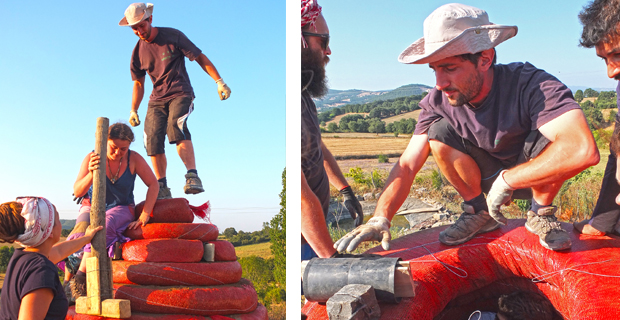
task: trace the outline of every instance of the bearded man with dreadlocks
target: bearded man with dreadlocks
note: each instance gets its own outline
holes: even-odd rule
[[[325,219],[328,212],[330,194],[329,189],[330,182],[344,197],[344,204],[358,227],[363,221],[363,214],[361,205],[343,175],[334,158],[322,141],[316,107],[312,98],[320,98],[327,93],[325,73],[325,66],[329,60],[328,56],[331,52],[329,45],[329,29],[316,0],[301,0],[301,34],[302,46],[301,61],[302,67],[301,74],[302,78],[301,113],[302,120],[301,145],[302,184],[301,201],[302,260],[307,260],[317,256],[322,258],[337,257],[339,253],[334,249]]]

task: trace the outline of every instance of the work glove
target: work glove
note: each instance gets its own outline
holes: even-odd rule
[[[503,225],[507,224],[507,220],[500,211],[500,207],[505,204],[506,204],[511,200],[514,188],[507,184],[502,175],[508,170],[501,171],[491,187],[486,199],[490,215],[498,222]]]
[[[136,111],[132,110],[130,113],[129,123],[134,127],[139,126],[141,122],[140,123],[139,117]]]
[[[73,193],[72,195],[74,196],[73,201],[76,201],[76,204],[80,205],[82,202],[84,198],[84,196],[78,197],[76,197]]]
[[[222,78],[221,78],[216,81],[216,82],[218,86],[218,93],[220,97],[220,100],[225,100],[229,98],[231,93],[231,91],[229,87],[225,84]]]
[[[351,187],[348,186],[340,190],[340,194],[344,196],[344,205],[348,211],[350,215],[354,220],[354,226],[356,227],[360,226],[363,222],[364,216],[361,204],[355,195]]]
[[[367,223],[359,226],[334,243],[334,247],[338,252],[352,251],[363,241],[369,241],[371,240],[380,241],[384,250],[389,250],[389,241],[392,239],[389,231],[390,223],[388,219],[384,217],[373,217],[367,221]]]
[[[378,258],[382,257],[381,255],[373,254],[358,254],[342,253],[336,252],[329,258]]]

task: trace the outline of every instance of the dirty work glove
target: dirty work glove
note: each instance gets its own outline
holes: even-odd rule
[[[216,82],[218,86],[218,93],[220,97],[220,100],[225,100],[230,97],[231,91],[229,87],[225,84],[222,78],[221,78],[216,81]]]
[[[350,232],[340,239],[334,244],[334,248],[339,252],[352,251],[363,241],[368,241],[373,240],[382,242],[382,246],[384,250],[389,250],[389,241],[392,239],[389,231],[390,223],[386,217],[374,217],[369,219],[366,224],[361,225]]]
[[[363,212],[362,207],[359,201],[355,195],[351,187],[348,186],[340,190],[340,194],[342,194],[344,198],[344,205],[350,214],[350,215],[354,220],[354,226],[356,227],[360,226],[363,222],[364,215]]]
[[[342,253],[336,252],[329,258],[378,258],[382,257],[382,256],[375,254],[358,254]]]
[[[81,204],[82,200],[83,202],[84,196],[80,197],[76,197],[73,193],[72,195],[74,196],[73,201],[76,201],[76,205],[77,203],[78,205]]]
[[[137,113],[137,112],[132,110],[130,113],[129,123],[134,127],[139,126],[141,122],[140,123],[139,117]]]
[[[490,215],[499,223],[505,225],[507,222],[507,220],[500,211],[500,207],[510,201],[514,190],[511,186],[507,184],[502,175],[508,170],[503,170],[496,179],[491,188],[488,194],[486,199]]]

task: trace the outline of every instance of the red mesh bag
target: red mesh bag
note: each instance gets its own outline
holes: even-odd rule
[[[208,317],[197,315],[169,314],[136,313],[132,312],[132,316],[126,320],[206,320],[223,320],[227,319],[244,320],[268,320],[267,309],[262,305],[258,303],[258,307],[252,312],[245,314],[234,314],[225,316],[215,315]],[[110,318],[80,314],[75,314],[75,306],[71,306],[68,310],[66,320],[119,320],[115,318]]]
[[[189,201],[184,198],[174,198],[170,199],[157,199],[149,222],[154,223],[189,223],[193,222],[195,216],[209,223],[210,223],[210,208],[209,201],[199,206],[195,206],[189,205]],[[136,205],[134,214],[136,219],[138,219],[144,207],[144,201]]]
[[[217,239],[219,231],[215,225],[202,223],[150,223],[145,226],[135,229],[127,229],[124,234],[131,239],[160,239],[164,238],[169,239],[180,239],[199,240],[205,242]]]
[[[242,274],[241,265],[236,261],[225,262],[181,263],[166,263],[134,262],[118,260],[120,261],[112,261],[113,271],[113,283],[149,285],[176,286],[180,285],[201,286],[229,284],[240,281]]]
[[[208,241],[208,243],[214,244],[214,261],[237,261],[236,252],[234,246],[229,242],[225,240],[216,240],[214,241]]]
[[[134,240],[123,244],[122,251],[122,258],[127,261],[150,262],[198,262],[202,260],[204,253],[204,246],[202,242],[197,240],[165,239],[148,239],[144,240]]]
[[[241,313],[250,313],[258,307],[257,294],[249,280],[243,279],[239,283],[217,286],[165,287],[114,284],[114,299],[130,299],[132,312],[140,312],[174,314],[219,315],[227,315]]]
[[[478,235],[466,243],[456,246],[447,246],[438,242],[438,233],[448,227],[442,227],[421,231],[402,237],[391,242],[391,250],[383,251],[379,246],[367,252],[390,257],[398,257],[410,262],[411,277],[415,285],[415,297],[402,299],[398,304],[380,303],[382,319],[466,319],[475,310],[497,304],[496,297],[504,292],[522,290],[538,291],[546,296],[564,319],[620,319],[620,238],[613,236],[598,237],[582,235],[572,231],[572,225],[562,222],[562,227],[569,232],[572,243],[571,250],[556,252],[541,247],[537,236],[524,229],[524,219],[510,220],[508,224],[495,231]],[[301,309],[310,319],[327,319],[325,306],[310,302]],[[475,303],[479,301],[487,305]]]

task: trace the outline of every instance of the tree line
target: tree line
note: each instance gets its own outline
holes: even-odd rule
[[[327,132],[357,132],[380,133],[403,133],[408,134],[412,133],[417,122],[413,119],[404,119],[391,123],[386,124],[382,119],[419,109],[419,103],[426,94],[424,93],[420,95],[415,95],[393,99],[385,101],[381,100],[363,104],[352,104],[327,110],[318,114],[318,119]],[[332,120],[335,116],[352,113],[342,117],[338,124],[331,122],[326,127],[326,122]],[[368,113],[367,117],[358,113]]]
[[[598,92],[588,87],[585,91],[577,90],[574,95],[575,99],[580,105],[585,115],[591,130],[601,129],[605,124],[613,121],[616,118],[617,110],[612,110],[606,119],[603,115],[602,110],[607,109],[617,109],[617,97],[615,91],[604,91]],[[583,99],[591,97],[597,98],[593,101]]]

